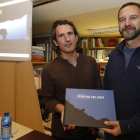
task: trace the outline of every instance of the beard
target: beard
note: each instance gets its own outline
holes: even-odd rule
[[[124,38],[127,40],[132,40],[136,38],[140,35],[140,29],[139,27],[136,31],[136,27],[129,26],[127,27],[126,27],[121,30],[120,29],[119,27],[120,34],[122,35],[123,39]],[[130,29],[134,31],[130,33],[131,32],[128,32],[126,31]]]

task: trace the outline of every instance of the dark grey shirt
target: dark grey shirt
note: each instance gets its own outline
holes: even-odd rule
[[[130,49],[126,48],[126,46],[124,46],[123,53],[124,51],[125,61],[125,72],[127,68],[127,67],[132,55],[136,48]]]

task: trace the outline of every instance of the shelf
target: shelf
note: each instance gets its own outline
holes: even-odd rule
[[[102,65],[100,64],[107,65],[108,62],[97,62],[95,63]]]
[[[89,35],[83,36],[85,35],[82,36],[81,34],[80,38],[100,38],[98,37],[103,38],[122,38],[121,34],[119,33],[109,33],[111,34],[105,34],[93,35]]]
[[[33,65],[36,65],[41,64],[39,65],[50,63],[48,62],[32,62]]]
[[[99,64],[107,65],[108,61],[104,61],[96,60],[96,63]]]
[[[87,48],[82,48],[85,49],[115,49],[115,47],[89,47]]]

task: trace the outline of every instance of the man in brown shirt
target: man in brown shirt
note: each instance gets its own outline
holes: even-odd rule
[[[54,45],[52,49],[56,50],[59,55],[58,57],[51,62],[45,65],[42,72],[42,94],[44,102],[48,110],[52,112],[53,115],[52,120],[52,135],[57,138],[61,140],[69,139],[80,140],[95,140],[97,136],[93,135],[93,137],[87,127],[75,127],[75,125],[63,126],[63,115],[64,109],[65,93],[65,89],[68,88],[92,89],[98,89],[102,88],[102,85],[99,73],[95,59],[86,55],[77,53],[76,48],[78,40],[78,33],[73,23],[66,20],[59,20],[55,22],[54,23],[52,27],[52,37]],[[73,114],[73,116],[75,115],[77,114]]]

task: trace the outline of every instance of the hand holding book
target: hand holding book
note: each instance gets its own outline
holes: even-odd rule
[[[64,131],[66,131],[66,129],[71,130],[71,129],[75,129],[75,125],[71,124],[67,126],[63,126],[63,123],[64,111],[61,113],[61,121]]]
[[[57,104],[55,108],[55,112],[62,114],[61,115],[61,121],[64,131],[66,131],[66,129],[71,130],[71,129],[75,129],[75,125],[71,124],[67,126],[63,126],[63,122],[64,114],[64,105],[62,104]]]
[[[105,128],[98,128],[99,130],[103,130],[103,131],[111,134],[115,136],[117,136],[121,134],[122,133],[121,130],[119,123],[119,121],[115,121],[113,122],[109,121],[105,121],[104,124],[108,126],[113,126],[113,129]]]

